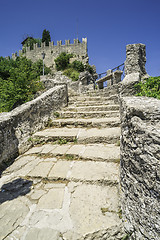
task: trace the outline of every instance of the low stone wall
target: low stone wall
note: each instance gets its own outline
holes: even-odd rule
[[[49,120],[54,118],[54,112],[58,110],[62,107],[67,106],[68,96],[67,85],[57,86],[48,90],[40,96],[33,100],[22,105],[7,113],[1,113],[0,116],[0,163],[1,167],[5,166],[7,163],[28,149],[31,145],[31,141],[29,139],[33,133],[40,129],[44,128]]]
[[[122,211],[125,228],[129,233],[133,233],[131,239],[142,240],[142,239],[155,240],[160,240],[160,101],[156,99],[144,97],[120,97],[121,121],[121,178],[122,200]]]

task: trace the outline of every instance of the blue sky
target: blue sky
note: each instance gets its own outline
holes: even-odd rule
[[[73,43],[73,39],[77,37],[77,25],[78,27],[78,36],[80,40],[83,36],[88,38],[88,52],[90,60],[90,64],[94,64],[97,69],[97,73],[105,72],[107,69],[116,67],[125,61],[125,49],[127,44],[140,43],[146,44],[146,51],[147,59],[146,68],[149,75],[154,76],[160,76],[160,0],[76,0],[29,0],[25,1],[19,0],[0,0],[0,28],[1,32],[0,41],[0,56],[5,57],[21,49],[21,42],[27,34],[31,35],[36,38],[41,38],[43,30],[46,29],[50,31],[51,38],[55,43],[60,39],[64,45],[65,39],[70,39]]]

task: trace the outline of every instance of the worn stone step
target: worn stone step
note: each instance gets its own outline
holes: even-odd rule
[[[112,127],[116,127],[120,126],[120,119],[117,117],[111,118],[99,118],[83,119],[85,118],[79,119],[72,118],[62,119],[56,119],[52,121],[52,126],[57,127],[71,126],[80,127]]]
[[[96,129],[98,128],[84,129],[86,130],[82,129],[79,132],[79,134],[77,140],[78,143],[103,143],[116,143],[120,138],[120,129],[119,127],[116,127],[112,128],[106,128]]]
[[[75,106],[80,107],[83,106],[81,107],[86,106],[96,106],[100,105],[98,106],[105,105],[103,106],[110,105],[114,105],[115,104],[113,100],[107,101],[102,101],[98,100],[100,101],[88,101],[80,102],[82,101],[70,103],[69,101],[69,106]]]
[[[36,155],[44,157],[50,157],[48,158],[54,157],[63,156],[63,159],[72,160],[77,160],[81,159],[85,161],[85,160],[96,161],[107,162],[105,161],[112,162],[119,162],[120,156],[120,151],[119,142],[115,143],[117,144],[102,144],[104,143],[98,144],[84,144],[86,145],[78,144],[71,144],[71,143],[60,145],[56,144],[52,144],[50,143],[38,146],[36,146],[27,151],[24,155]]]
[[[78,102],[81,101],[79,102],[92,101],[99,101],[97,100],[103,101],[116,100],[117,102],[118,96],[119,95],[113,95],[109,96],[104,96],[106,97],[102,96],[83,96],[73,97],[69,97],[69,102],[72,103]]]
[[[98,90],[92,91],[88,91],[83,93],[84,96],[107,96],[117,94],[117,89],[116,88],[108,89],[108,91],[106,87],[103,91]]]
[[[98,112],[101,111],[106,111],[119,110],[119,105],[114,105],[116,104],[112,105],[111,104],[109,105],[103,106],[105,105],[97,106],[83,106],[79,107],[71,106],[64,109],[62,110],[66,111],[65,110],[67,111],[80,112],[98,111]]]
[[[52,128],[46,129],[36,133],[33,135],[33,139],[35,138],[37,141],[37,137],[41,143],[41,141],[47,142],[48,141],[55,141],[58,139],[64,139],[68,141],[73,141],[77,140],[78,143],[83,143],[81,144],[88,143],[96,143],[100,142],[111,143],[115,143],[119,140],[120,136],[120,128],[118,127],[115,127],[111,128],[101,128],[103,129],[93,128],[89,129],[85,128],[84,129],[78,128]]]
[[[53,181],[60,180],[60,179],[66,181],[81,182],[85,183],[86,182],[91,184],[95,184],[95,183],[99,184],[101,183],[107,185],[115,185],[119,183],[119,164],[111,162],[107,162],[81,161],[77,161],[59,160],[56,162],[50,161],[49,157],[46,162],[46,160],[42,162],[42,161],[33,168],[27,175],[27,177],[30,177],[35,178],[35,177],[48,179],[49,180],[55,180]],[[44,174],[44,169],[48,170]]]
[[[120,151],[112,145],[106,145],[106,150],[103,145],[91,145],[82,147],[81,145],[76,145],[72,146],[68,145],[62,146],[52,146],[48,144],[42,147],[36,147],[32,148],[27,152],[16,160],[15,160],[14,164],[5,171],[5,174],[9,174],[13,172],[19,177],[23,177],[42,178],[50,180],[66,180],[76,182],[89,182],[93,184],[97,183],[98,184],[102,183],[106,185],[113,185],[119,183],[119,163],[115,160],[113,161],[106,159],[105,154],[108,152],[112,158],[114,154],[110,151],[114,149]],[[99,155],[95,156],[94,151],[95,153],[94,146],[97,151],[99,148]],[[65,151],[65,158],[57,158],[57,156],[62,156]],[[76,155],[79,153],[81,156],[77,162]],[[101,150],[103,153],[102,155]]]
[[[118,117],[120,116],[119,111],[98,111],[82,112],[76,112],[66,111],[63,111],[59,112],[61,118],[100,118],[105,117],[103,118],[110,117],[108,118],[113,117]]]

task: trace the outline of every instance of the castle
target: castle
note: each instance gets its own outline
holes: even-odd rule
[[[40,44],[42,45],[40,46],[39,47],[37,43],[33,45],[33,50],[30,49],[30,47],[22,48],[23,49],[19,51],[19,56],[23,56],[27,58],[33,60],[31,61],[35,62],[38,60],[43,58],[42,56],[43,52],[45,54],[44,63],[47,67],[55,68],[55,63],[54,61],[62,52],[71,53],[74,55],[72,59],[72,61],[77,60],[82,61],[84,64],[88,62],[87,43],[87,38],[82,38],[82,42],[81,43],[78,39],[74,39],[74,44],[70,43],[70,40],[65,40],[65,45],[62,45],[62,41],[57,41],[57,45],[54,45],[54,42],[49,42],[49,46],[47,46],[46,47],[45,42]],[[13,59],[16,59],[17,55],[17,53],[15,53],[11,55]]]

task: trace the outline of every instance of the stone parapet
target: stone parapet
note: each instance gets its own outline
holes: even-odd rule
[[[160,240],[160,220],[159,216],[160,208],[160,135],[160,101],[154,98],[140,97],[122,97],[120,100],[121,104],[120,108],[121,116],[121,167],[120,174],[121,178],[122,200],[122,211],[125,228],[128,232],[132,234],[132,239],[142,240],[143,239],[147,239]]]
[[[40,129],[44,128],[49,120],[50,119],[54,119],[54,112],[58,110],[62,107],[67,106],[68,96],[67,88],[66,84],[61,86],[57,86],[48,90],[40,96],[33,100],[22,105],[7,113],[1,113],[0,116],[0,165],[7,165],[9,161],[10,161],[20,154],[27,150],[32,144],[31,137],[33,133]]]
[[[126,53],[125,70],[125,75],[127,75],[133,73],[140,73],[141,76],[145,76],[147,74],[146,71],[145,67],[146,61],[146,48],[145,44],[144,44],[138,43],[140,44],[130,44],[126,46]]]

